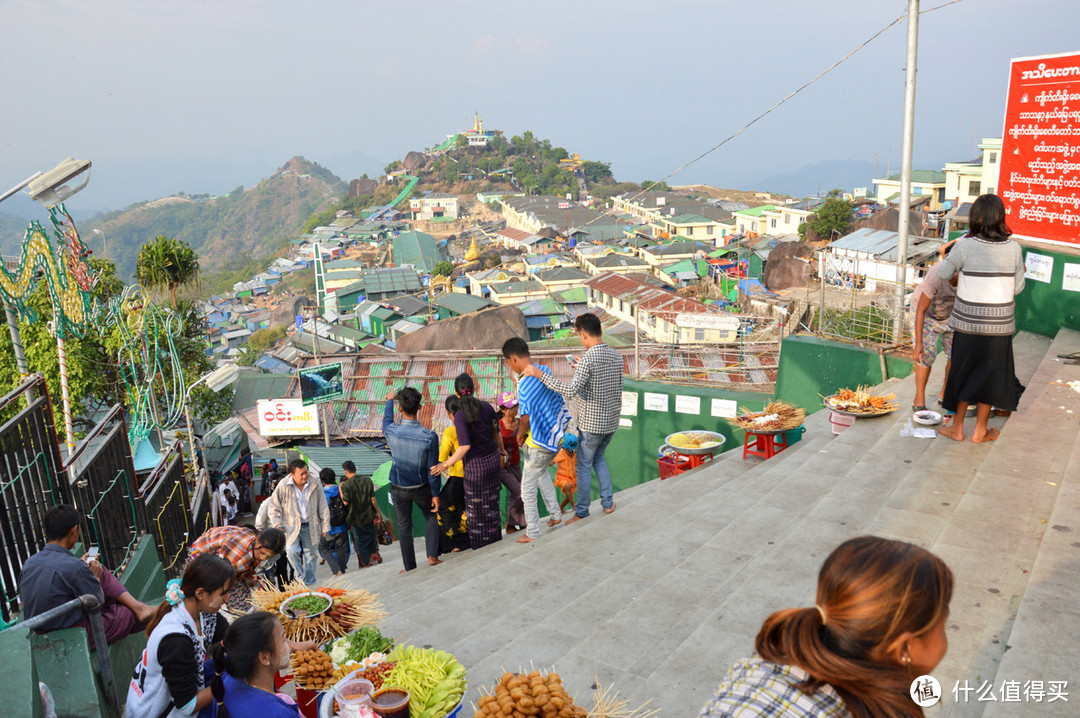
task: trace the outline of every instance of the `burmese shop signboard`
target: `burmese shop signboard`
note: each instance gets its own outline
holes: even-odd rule
[[[1008,224],[1017,237],[1027,238],[1075,245],[1080,244],[1080,51],[1066,54],[1015,59],[1011,62],[997,193],[1005,203]]]

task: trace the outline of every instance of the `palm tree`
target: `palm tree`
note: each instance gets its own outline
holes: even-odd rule
[[[141,285],[151,291],[167,291],[174,310],[178,308],[177,292],[181,286],[198,283],[200,269],[197,254],[187,243],[159,234],[154,240],[143,245],[139,252],[136,268],[136,278]]]

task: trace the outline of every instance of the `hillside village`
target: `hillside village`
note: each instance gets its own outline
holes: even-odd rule
[[[478,116],[474,128],[389,166],[385,177],[352,181],[350,209],[340,209],[288,243],[287,250],[256,275],[200,303],[209,354],[285,380],[302,367],[343,358],[370,363],[445,348],[438,334],[453,331],[459,350],[487,355],[495,348],[484,341],[483,320],[495,326],[518,321],[537,350],[580,350],[571,336],[574,317],[589,310],[602,318],[606,340],[652,376],[761,389],[775,379],[775,361],[781,337],[819,320],[821,301],[842,313],[889,302],[896,273],[898,176],[876,178],[873,186],[842,193],[852,219],[846,230],[824,238],[803,230],[829,199],[772,197],[766,193],[727,200],[723,191],[699,187],[652,189],[634,185],[605,199],[589,193],[621,188],[608,173],[605,184],[589,183],[582,158],[555,147],[559,171],[574,178],[567,196],[530,194],[520,181],[521,166],[496,167],[484,159],[488,145],[507,144],[501,132],[484,129]],[[987,139],[980,157],[913,176],[909,284],[917,283],[943,240],[962,233],[971,201],[989,187],[983,176],[995,176],[1000,140]],[[239,411],[251,413],[254,400],[298,394],[298,384],[262,382],[262,393],[244,395]],[[448,184],[440,169],[455,153],[473,164]],[[640,353],[662,346],[677,346],[684,359],[643,360]],[[730,352],[729,370],[694,373],[676,366],[705,366]],[[443,323],[458,317],[479,317],[467,337]],[[245,429],[254,442],[264,445],[253,414]],[[342,423],[330,440],[357,439]],[[392,196],[385,204],[356,208],[357,202]],[[443,191],[448,187],[478,189],[472,193]],[[483,314],[502,307],[512,312]],[[714,318],[698,322],[688,315]]]

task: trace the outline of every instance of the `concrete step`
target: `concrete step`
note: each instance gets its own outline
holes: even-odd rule
[[[1022,588],[1013,579],[1031,566],[1011,566],[1012,555],[1033,538],[1031,522],[1045,499],[1033,488],[1024,494],[1028,504],[987,505],[999,489],[980,474],[985,469],[1019,466],[1025,461],[997,453],[1010,433],[1020,437],[1030,392],[996,446],[900,437],[915,388],[911,377],[888,382],[902,408],[888,417],[860,420],[840,436],[832,436],[824,410],[808,418],[805,439],[768,461],[744,460],[734,450],[695,470],[664,481],[652,481],[617,494],[617,511],[544,532],[540,540],[526,546],[507,539],[479,551],[451,555],[443,565],[399,575],[397,547],[387,547],[384,566],[346,574],[349,581],[381,594],[390,615],[383,624],[386,634],[452,651],[468,667],[471,700],[480,686],[490,686],[505,668],[555,665],[571,690],[584,700],[595,676],[637,702],[650,699],[667,713],[699,712],[729,665],[751,652],[760,623],[775,609],[813,604],[817,573],[825,556],[843,540],[866,532],[911,541],[941,553],[957,575],[957,591],[948,628],[952,645],[941,670],[942,681],[983,671],[997,646],[993,637]],[[1015,340],[1018,374],[1034,388],[1038,379],[1029,379],[1050,346],[1047,339],[1020,334]],[[929,393],[939,389],[944,360],[932,372]],[[984,528],[993,510],[1001,529],[998,536]]]
[[[993,448],[986,467],[980,473],[993,500],[986,508],[994,517],[994,525],[1015,525],[1021,532],[1021,540],[1014,545],[1007,561],[1030,571],[1017,576],[1013,570],[1006,590],[1010,595],[1009,610],[1003,613],[988,660],[998,660],[995,672],[988,667],[982,675],[1000,690],[1005,681],[1068,681],[1075,689],[1080,671],[1080,648],[1075,640],[1080,623],[1080,599],[1075,588],[1080,561],[1080,521],[1080,384],[1069,386],[1070,381],[1080,381],[1080,366],[1064,365],[1056,355],[1080,352],[1080,332],[1061,329],[1027,388],[1020,409]],[[1073,697],[1069,703],[1059,702],[1024,705],[1023,715],[1077,715]],[[1015,705],[987,704],[984,716],[1019,715]],[[955,715],[976,715],[974,706]]]

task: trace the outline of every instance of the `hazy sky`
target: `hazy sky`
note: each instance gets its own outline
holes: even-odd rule
[[[70,155],[92,159],[100,176],[122,160],[150,161],[166,175],[180,165],[199,168],[208,186],[175,187],[191,192],[227,190],[246,171],[248,184],[297,153],[323,163],[359,151],[387,162],[469,126],[475,108],[490,126],[512,134],[528,129],[588,158],[610,161],[620,179],[659,178],[713,145],[905,12],[906,0],[603,0],[377,2],[369,0],[0,0],[0,190]],[[940,169],[942,161],[974,157],[976,137],[1000,134],[1009,58],[1079,50],[1080,4],[1077,0],[966,0],[921,16],[915,167]],[[672,180],[732,186],[830,159],[855,159],[899,168],[906,24],[898,24],[817,83],[725,147]],[[82,204],[95,207],[94,182],[79,196]],[[924,11],[946,1],[923,0]]]

